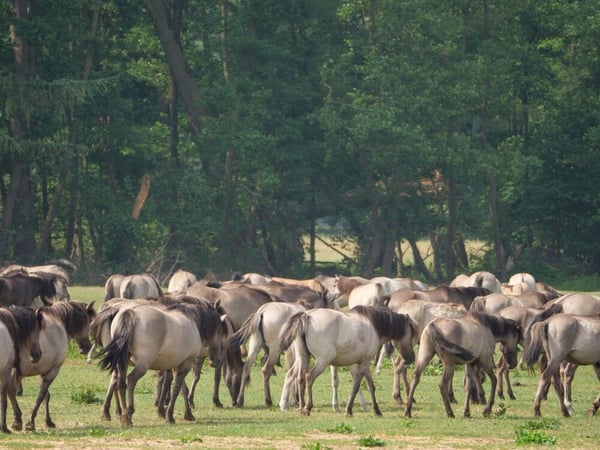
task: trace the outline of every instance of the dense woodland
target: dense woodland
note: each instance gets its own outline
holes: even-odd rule
[[[210,271],[223,275],[235,270],[302,276],[318,271],[312,250],[322,224],[357,240],[356,252],[339,269],[369,275],[412,276],[440,282],[482,266],[502,277],[510,271],[527,270],[548,281],[559,274],[600,272],[600,52],[600,3],[583,1],[429,0],[0,0],[0,113],[3,125],[0,131],[0,262],[37,263],[64,256],[77,263],[82,281],[97,282],[108,273],[149,270],[162,275],[180,266],[201,275]],[[402,239],[415,247],[422,238],[431,241],[435,264],[429,268],[418,258],[407,268],[397,250]],[[489,252],[477,260],[468,257],[465,242],[475,238],[489,242]],[[311,236],[310,261],[306,264],[301,236]]]

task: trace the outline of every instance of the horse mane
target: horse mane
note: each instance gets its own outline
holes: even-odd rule
[[[404,331],[409,324],[410,323],[407,315],[396,313],[384,306],[373,306],[357,305],[350,310],[350,312],[355,312],[362,316],[368,318],[380,337],[384,338],[395,339],[401,337],[404,333]]]
[[[479,286],[468,286],[466,287],[457,287],[453,288],[462,293],[473,297],[480,296],[484,296],[488,295],[492,293],[489,289]]]
[[[85,304],[78,302],[70,302],[59,302],[55,303],[50,306],[44,306],[40,307],[40,311],[61,320],[68,335],[72,337],[73,336],[80,333],[90,322],[90,318]]]
[[[208,280],[207,282],[206,280],[205,286],[218,289],[222,287],[222,283],[219,281],[212,280]]]
[[[207,302],[187,303],[177,302],[168,306],[166,311],[177,311],[182,313],[194,321],[198,328],[199,333],[202,340],[205,341],[212,339],[223,324],[220,319],[220,315],[214,307],[214,306]]]
[[[31,307],[10,306],[9,308],[0,308],[0,321],[5,324],[13,341],[15,356],[14,366],[17,371],[19,376],[21,371],[20,367],[19,347],[28,340],[30,336],[38,326],[38,319],[36,311]]]
[[[504,336],[509,333],[517,331],[521,334],[520,326],[514,320],[479,312],[471,311],[470,313],[477,321],[491,330],[492,334],[496,337]]]

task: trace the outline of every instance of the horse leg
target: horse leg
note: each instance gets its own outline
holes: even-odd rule
[[[194,361],[194,364],[192,370],[192,381],[189,390],[186,395],[187,400],[189,403],[191,408],[195,408],[195,401],[194,399],[196,386],[199,381],[201,374],[201,369],[204,358],[200,357]],[[220,370],[220,367],[215,370]]]
[[[512,386],[510,380],[510,368],[509,368],[507,363],[505,363],[504,374],[505,379],[506,383],[506,389],[509,399],[513,400],[517,399],[516,398],[512,389]],[[498,383],[502,382],[500,377],[498,377],[498,378]]]
[[[173,378],[173,374],[171,370],[166,370],[164,371],[159,371],[158,374],[157,391],[155,395],[155,404],[157,407],[157,412],[159,417],[164,418],[165,416],[165,405],[169,404],[170,398],[170,391],[172,383]]]
[[[307,393],[307,401],[302,410],[301,410],[304,415],[310,415],[313,405],[313,394],[312,390],[315,379],[324,371],[328,364],[322,362],[317,360],[311,370],[306,372],[305,376],[305,380]],[[302,393],[305,386],[301,386],[300,392]],[[301,393],[301,405],[303,395]]]
[[[445,408],[447,416],[451,418],[455,417],[451,407],[451,401],[450,392],[447,387],[451,384],[454,372],[454,365],[451,363],[447,363],[444,361],[443,363],[444,367],[441,381],[440,382],[439,387]]]
[[[411,419],[411,412],[414,399],[414,394],[422,373],[433,357],[435,353],[434,349],[435,347],[431,340],[422,335],[423,341],[419,346],[419,350],[415,364],[415,368],[407,397],[407,398],[404,416]]]
[[[339,379],[337,367],[331,365],[330,368],[332,384],[332,407],[335,412],[339,412],[339,404],[338,395]]]
[[[190,421],[195,420],[194,415],[193,417],[191,403],[189,399],[190,397],[187,385],[184,378],[181,386],[181,390],[182,396],[184,400],[184,405],[185,409],[184,416],[184,420],[186,420]]]
[[[166,421],[169,423],[174,424],[174,407],[176,399],[182,387],[183,382],[185,377],[189,371],[191,367],[186,368],[188,369],[182,368],[178,369],[176,374],[175,381],[168,406],[166,412]],[[191,411],[188,411],[189,407],[189,403],[186,399],[186,410],[185,414],[186,420],[193,420],[193,415],[191,415]]]
[[[221,363],[214,367],[213,397],[212,399],[213,403],[213,406],[217,408],[223,408],[223,405],[219,397],[219,390],[221,378],[223,367],[227,365],[226,361]],[[201,372],[202,362],[197,362],[194,366],[193,370],[194,370],[193,385],[189,395],[190,400],[190,404],[195,407],[194,401],[193,401],[196,384],[198,383],[200,376]]]
[[[11,433],[7,426],[6,422],[7,402],[8,392],[7,394],[8,387],[3,385],[0,394],[0,431],[8,434]],[[15,401],[16,403],[16,396]]]
[[[492,408],[495,400],[495,394],[497,386],[497,378],[494,369],[494,364],[493,359],[490,355],[490,359],[486,361],[480,361],[480,367],[483,371],[490,379],[490,392],[486,407],[483,412],[483,417],[488,417],[491,413]]]
[[[565,392],[561,378],[560,373],[560,369],[555,371],[552,377],[553,381],[554,388],[559,401],[560,409],[561,407],[561,412],[564,417],[570,417],[569,411],[565,404],[564,400],[565,396]]]
[[[135,387],[139,379],[146,373],[147,369],[146,367],[136,366],[126,377],[122,376],[119,378],[125,381],[124,383],[120,383],[120,387],[119,391],[122,397],[122,405],[123,411],[121,415],[121,422],[122,426],[132,426],[132,416],[135,411],[134,400],[134,393]],[[126,386],[125,392],[122,387],[123,384]]]
[[[375,393],[376,388],[374,383],[368,365],[364,370],[364,377],[366,378],[367,384],[370,390],[373,408],[374,414],[378,416],[382,415],[381,411],[376,400]]]
[[[35,418],[37,415],[38,410],[41,404],[45,399],[48,394],[48,389],[50,385],[54,378],[50,379],[43,377],[38,394],[33,407],[30,414],[29,421],[25,424],[25,429],[29,431],[35,431]]]
[[[376,374],[379,374],[383,365],[383,362],[386,356],[388,356],[392,357],[394,349],[390,342],[386,342],[388,343],[384,343],[380,349],[377,362],[376,369]]]
[[[545,397],[549,387],[553,373],[551,372],[558,370],[558,368],[553,368],[553,365],[549,364],[541,374],[539,383],[534,402],[534,413],[535,417],[541,417],[540,405],[541,407],[541,400]]]
[[[273,404],[271,395],[270,384],[270,377],[273,375],[275,366],[278,364],[280,356],[276,351],[270,351],[266,362],[262,369],[264,385],[265,402],[266,406],[270,408]]]
[[[470,364],[466,364],[465,371],[465,387],[464,385],[465,393],[465,402],[464,406],[463,417],[467,418],[471,417],[470,408],[470,399],[471,385],[473,381],[473,363],[468,363]]]
[[[592,404],[591,408],[588,411],[588,416],[594,416],[600,406],[600,393],[596,398]],[[600,379],[600,363],[596,363],[593,367],[597,377],[599,381]]]
[[[507,367],[505,363],[504,355],[501,355],[498,361],[497,368],[497,379],[498,381],[496,393],[500,399],[504,400],[504,393],[503,386],[504,374],[506,371]],[[508,387],[507,390],[508,392]]]
[[[572,404],[572,397],[571,393],[572,383],[577,368],[577,364],[566,363],[561,377],[564,391],[564,402],[565,406],[569,412],[569,415],[574,415],[574,410]]]
[[[22,412],[18,404],[16,396],[17,396],[17,387],[13,380],[10,385],[4,389],[1,395],[4,395],[4,405],[0,407],[2,410],[2,417],[0,420],[2,424],[6,427],[6,419],[7,399],[9,399],[11,403],[13,409],[14,421],[12,425],[12,429],[16,431],[21,431],[23,426],[22,421]],[[9,433],[8,428],[2,428],[2,431]]]
[[[48,390],[45,400],[45,408],[46,412],[45,419],[46,426],[49,428],[55,428],[56,426],[53,422],[50,415],[49,406],[50,397],[51,395],[49,391]]]
[[[354,400],[357,394],[360,389],[360,384],[363,377],[363,373],[358,365],[354,365],[350,367],[353,380],[353,384],[350,396],[347,404],[346,411],[346,416],[350,417],[352,416],[352,412]]]
[[[405,360],[399,353],[393,363],[394,369],[393,392],[393,397],[398,405],[402,405],[403,401],[401,393],[400,379],[406,368]]]

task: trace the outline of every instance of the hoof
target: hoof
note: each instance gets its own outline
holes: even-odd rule
[[[12,429],[16,431],[22,431],[23,427],[23,424],[20,422],[16,422],[12,424]]]

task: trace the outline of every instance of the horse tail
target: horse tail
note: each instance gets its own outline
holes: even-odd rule
[[[101,352],[102,359],[100,360],[99,365],[103,370],[116,371],[120,373],[125,373],[129,359],[129,349],[131,345],[135,328],[137,322],[134,310],[128,309],[122,311],[117,329],[115,330],[111,341]]]
[[[461,346],[448,340],[432,322],[429,327],[430,329],[430,334],[432,339],[435,343],[437,347],[441,348],[443,351],[451,354],[457,358],[464,361],[472,361],[476,358],[473,353]]]
[[[112,307],[101,309],[98,313],[97,313],[90,325],[90,335],[95,342],[101,344],[102,332],[103,327],[106,325],[110,326],[114,318],[119,311],[118,308]]]
[[[533,365],[538,359],[544,348],[547,340],[547,322],[538,322],[530,326],[526,336],[525,343],[522,355],[522,365],[526,368],[531,369]]]
[[[300,336],[304,337],[306,326],[306,320],[304,312],[299,312],[290,317],[286,322],[283,327],[280,333],[280,353],[285,352],[292,344],[296,337]]]
[[[262,335],[262,321],[263,317],[262,313],[254,313],[247,319],[244,322],[238,331],[235,332],[231,337],[229,341],[229,347],[232,348],[240,347],[246,343],[250,337],[258,331],[260,332],[264,342],[264,338]]]
[[[483,312],[485,311],[485,307],[486,299],[484,296],[478,296],[476,297],[475,297],[469,309],[473,312]]]

